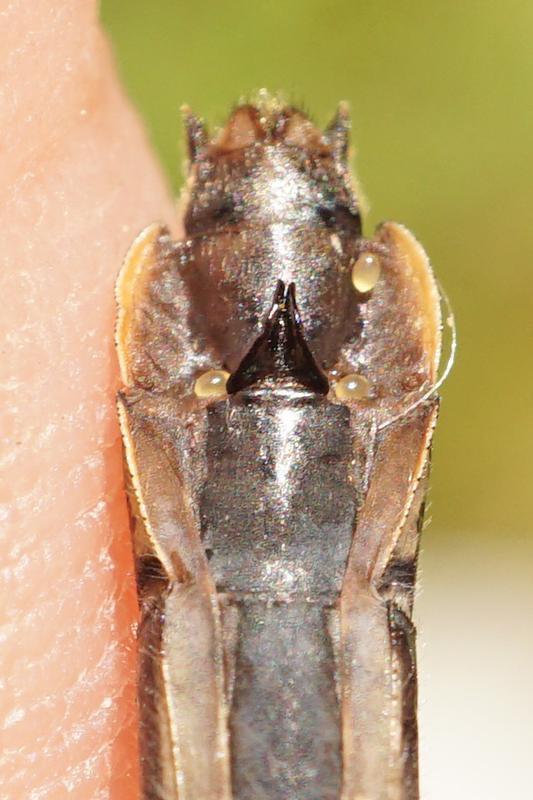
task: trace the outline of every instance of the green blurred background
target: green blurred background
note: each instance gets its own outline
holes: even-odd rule
[[[531,796],[527,773],[532,705],[527,661],[533,656],[530,618],[533,605],[531,478],[532,391],[531,350],[532,335],[533,182],[533,2],[527,1],[430,2],[278,0],[178,2],[174,0],[103,0],[102,12],[128,92],[144,116],[148,130],[176,192],[182,183],[184,153],[179,108],[185,101],[214,125],[221,124],[232,103],[260,87],[282,91],[325,125],[339,99],[347,99],[352,107],[356,170],[370,203],[366,232],[385,217],[403,221],[425,245],[436,271],[451,298],[458,324],[459,352],[455,368],[444,389],[441,419],[435,442],[430,531],[425,536],[422,562],[424,591],[418,606],[422,646],[422,759],[424,798],[501,798],[517,790]]]

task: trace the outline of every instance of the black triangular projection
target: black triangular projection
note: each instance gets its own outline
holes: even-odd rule
[[[329,389],[328,380],[317,364],[304,338],[302,325],[295,299],[295,283],[287,285],[280,279],[276,288],[271,309],[269,313],[263,330],[228,381],[227,386],[228,393],[232,394],[266,380],[283,383],[294,383],[305,387],[319,394],[326,394]]]

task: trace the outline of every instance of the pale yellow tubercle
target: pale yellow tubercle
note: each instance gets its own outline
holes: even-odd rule
[[[209,370],[198,377],[194,385],[194,391],[197,397],[203,399],[221,397],[226,394],[226,384],[229,377],[229,373],[223,370]]]
[[[371,389],[369,381],[362,375],[355,373],[350,373],[334,383],[334,390],[336,395],[339,400],[347,401],[352,400],[360,400],[368,398]]]
[[[379,256],[369,252],[363,252],[357,259],[354,264],[352,270],[352,283],[355,289],[361,293],[366,293],[372,290],[378,282],[381,271],[381,265]]]

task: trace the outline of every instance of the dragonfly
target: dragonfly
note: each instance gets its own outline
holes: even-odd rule
[[[123,439],[140,612],[138,632],[138,704],[142,800],[415,800],[419,797],[417,750],[417,675],[412,607],[432,440],[437,417],[442,318],[438,287],[423,248],[405,226],[386,221],[368,238],[363,235],[360,196],[350,171],[348,107],[341,103],[331,123],[323,131],[302,111],[264,93],[254,102],[238,105],[214,136],[190,109],[184,111],[190,169],[182,200],[183,238],[175,241],[163,225],[151,224],[131,246],[117,281],[117,347],[123,384],[117,400]]]

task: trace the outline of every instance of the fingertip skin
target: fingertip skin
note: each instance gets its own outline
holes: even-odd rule
[[[2,301],[1,332],[4,350],[0,366],[4,394],[1,407],[2,457],[8,478],[2,489],[3,536],[1,557],[4,570],[0,589],[6,638],[3,647],[1,715],[8,745],[2,768],[2,790],[12,798],[35,796],[47,800],[137,797],[138,780],[135,701],[135,629],[137,608],[114,396],[118,383],[118,364],[113,350],[114,308],[113,287],[119,265],[132,238],[152,220],[172,221],[174,206],[141,124],[119,86],[109,48],[97,22],[97,3],[38,2],[9,4],[0,18],[3,139],[0,155],[0,220],[5,234],[0,252]]]

